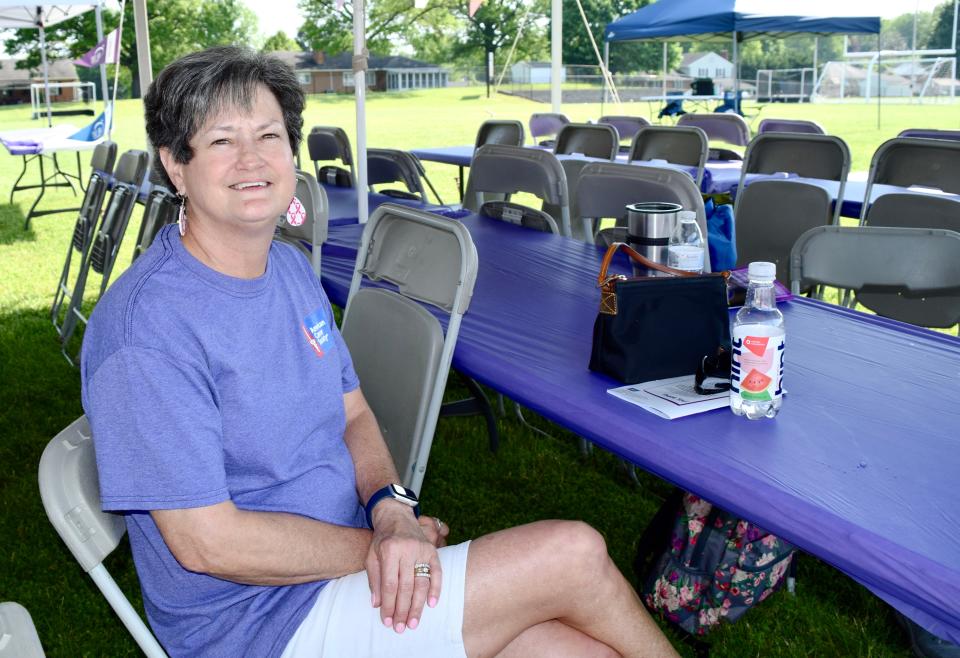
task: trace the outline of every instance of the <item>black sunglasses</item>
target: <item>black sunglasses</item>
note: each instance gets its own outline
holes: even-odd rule
[[[705,356],[700,360],[695,377],[695,391],[701,395],[710,395],[730,390],[731,353],[721,348],[716,355]],[[709,388],[703,386],[704,382],[711,378],[717,378],[725,380],[714,384]]]

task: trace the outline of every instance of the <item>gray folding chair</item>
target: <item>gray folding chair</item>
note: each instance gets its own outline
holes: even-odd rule
[[[761,134],[773,132],[779,132],[827,135],[825,129],[817,122],[808,120],[786,119],[767,118],[760,121],[757,132]]]
[[[516,146],[523,146],[525,139],[523,123],[516,120],[487,120],[481,124],[476,136],[475,149],[488,144],[498,144]]]
[[[44,508],[51,523],[71,553],[104,596],[145,655],[151,658],[165,658],[166,654],[142,619],[118,586],[102,562],[118,545],[126,531],[124,519],[121,515],[102,512],[99,497],[99,484],[92,437],[89,425],[85,416],[80,416],[49,442],[41,456],[38,475],[39,487]]]
[[[664,160],[669,163],[697,167],[695,182],[699,189],[701,185],[709,152],[708,137],[701,128],[693,126],[647,126],[638,131],[634,137],[628,156],[628,161]]]
[[[882,316],[926,327],[950,327],[960,322],[960,233],[938,229],[882,227],[849,227],[825,226],[807,231],[797,241],[791,254],[792,289],[798,293],[800,280],[856,291],[857,301]],[[870,297],[875,292],[886,293],[879,298]]]
[[[695,126],[703,129],[709,139],[737,146],[747,146],[751,138],[750,129],[743,117],[735,113],[721,113],[699,114],[694,113],[681,116],[677,124],[681,126]],[[710,159],[741,160],[741,155],[729,149],[711,149]]]
[[[0,658],[44,658],[44,652],[32,619],[28,611],[21,604],[14,602],[1,602],[0,607]]]
[[[428,198],[424,186],[425,182],[441,206],[443,201],[427,177],[424,169],[418,158],[409,152],[396,149],[370,148],[367,152],[367,177],[369,190],[397,198],[419,200],[426,202]],[[387,185],[400,182],[405,189],[386,188],[374,189],[378,185]]]
[[[112,177],[116,157],[117,147],[114,142],[105,141],[95,147],[91,161],[91,174],[82,204],[79,211],[68,248],[64,264],[51,309],[51,319],[59,334],[62,330],[61,317],[64,303],[72,297],[72,290],[76,285],[76,281],[71,287],[70,282],[74,251],[79,259],[78,275],[84,268],[97,224]]]
[[[578,215],[584,225],[592,227],[601,218],[616,218],[616,225],[625,237],[626,221],[626,205],[644,201],[656,201],[678,203],[683,209],[696,212],[697,220],[704,238],[705,257],[705,271],[711,271],[705,210],[701,194],[691,178],[685,172],[659,167],[595,162],[587,165],[581,173],[578,185]]]
[[[735,201],[735,216],[740,210],[742,193],[757,183],[745,184],[747,175],[785,173],[794,174],[801,177],[835,181],[839,183],[838,199],[843,198],[852,158],[847,145],[840,137],[823,135],[767,132],[754,137],[747,148],[738,187],[739,192]],[[838,224],[842,204],[838,200],[832,213],[832,223]],[[820,222],[816,222],[795,233],[794,238]],[[772,207],[778,210],[787,205],[787,201]],[[784,264],[789,254],[789,247],[784,255]]]
[[[565,124],[569,124],[571,120],[561,113],[535,113],[531,115],[529,122],[530,135],[535,145],[552,147],[555,140],[542,140],[538,142],[538,138],[556,136]]]
[[[775,262],[777,279],[791,284],[790,254],[796,240],[809,229],[830,224],[832,199],[829,193],[819,186],[787,180],[759,180],[746,187],[737,196],[735,210],[735,232],[738,268],[755,261]]]
[[[86,324],[87,320],[81,310],[85,289],[91,270],[101,276],[100,288],[97,294],[97,300],[107,288],[120,246],[138,197],[140,188],[146,174],[149,158],[145,151],[129,150],[122,155],[115,169],[112,191],[98,228],[92,240],[87,258],[83,261],[59,330],[63,355],[74,365],[76,357],[67,352],[68,344],[79,322]]]
[[[611,160],[615,160],[619,147],[620,138],[615,128],[607,124],[579,124],[571,123],[563,126],[557,136],[554,148],[555,155],[568,155],[577,154],[589,157]]]
[[[559,228],[554,218],[542,210],[538,210],[524,205],[507,201],[488,201],[481,206],[478,214],[533,230],[555,234],[559,234]]]
[[[864,222],[868,213],[874,185],[888,185],[902,187],[920,186],[960,195],[960,142],[938,139],[927,139],[911,137],[890,139],[881,145],[874,154],[871,163],[860,220]]]
[[[633,138],[640,129],[651,125],[649,121],[643,117],[635,116],[606,115],[599,118],[597,122],[599,124],[610,125],[616,129],[621,142],[629,142],[626,144],[621,144],[618,150],[622,153],[629,152]]]
[[[423,211],[388,203],[378,207],[365,226],[343,319],[342,334],[348,346],[364,394],[377,419],[404,485],[420,492],[452,358],[463,314],[468,310],[477,274],[477,253],[468,230],[460,223]],[[418,301],[449,314],[445,336],[440,321]],[[393,286],[360,288],[363,278]]]
[[[322,183],[342,187],[355,187],[354,167],[350,143],[346,132],[341,128],[333,126],[314,126],[307,138],[307,143],[309,156],[314,165],[316,179]],[[341,165],[321,165],[320,162],[339,162]]]
[[[560,163],[552,153],[538,149],[488,144],[474,152],[463,207],[476,213],[487,200],[509,200],[509,195],[521,192],[532,194],[541,199],[546,207],[557,207],[561,234],[571,236],[570,201],[566,176]],[[504,195],[508,198],[490,199],[484,198],[486,193]]]
[[[328,233],[329,208],[326,193],[313,176],[301,170],[296,170],[296,196],[304,206],[306,217],[303,223],[296,227],[289,224],[284,214],[278,218],[274,236],[275,240],[293,245],[308,259],[315,274],[320,278],[321,266],[321,248],[327,237]]]
[[[960,141],[960,130],[948,130],[930,129],[915,128],[911,129],[905,129],[898,134],[898,137],[912,137],[930,139],[939,139],[953,141]]]
[[[149,248],[159,231],[163,226],[177,221],[179,213],[179,203],[174,195],[165,188],[160,186],[155,186],[149,194],[144,206],[143,216],[133,253],[132,261],[134,261]]]

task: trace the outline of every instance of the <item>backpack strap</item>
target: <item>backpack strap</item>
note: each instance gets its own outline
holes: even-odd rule
[[[638,541],[637,550],[634,562],[634,568],[637,579],[637,590],[642,597],[645,582],[652,563],[663,551],[669,543],[676,517],[683,504],[684,491],[673,486],[671,491],[644,530]]]

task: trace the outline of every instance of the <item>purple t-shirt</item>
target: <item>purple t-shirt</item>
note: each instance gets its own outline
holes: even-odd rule
[[[272,244],[265,275],[249,280],[226,276],[203,265],[183,248],[174,225],[162,229],[152,246],[111,287],[97,305],[86,330],[82,355],[82,401],[93,430],[103,510],[124,512],[149,622],[170,655],[219,656],[279,656],[326,581],[291,586],[253,587],[185,570],[170,553],[148,510],[202,507],[231,499],[241,509],[292,513],[343,526],[364,527],[364,515],[356,489],[354,465],[343,439],[345,416],[342,396],[359,386],[347,349],[333,321],[331,307],[307,261],[289,245]]]

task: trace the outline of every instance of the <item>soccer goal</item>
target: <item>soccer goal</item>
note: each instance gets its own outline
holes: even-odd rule
[[[800,102],[809,101],[816,82],[815,68],[792,68],[790,69],[758,69],[756,76],[756,94],[758,102]]]
[[[956,97],[957,78],[956,58],[950,57],[875,56],[866,59],[837,61],[830,61],[825,65],[813,91],[813,99],[817,101],[868,101],[878,95],[886,99],[899,99],[917,102],[933,102],[939,100],[951,100]]]

